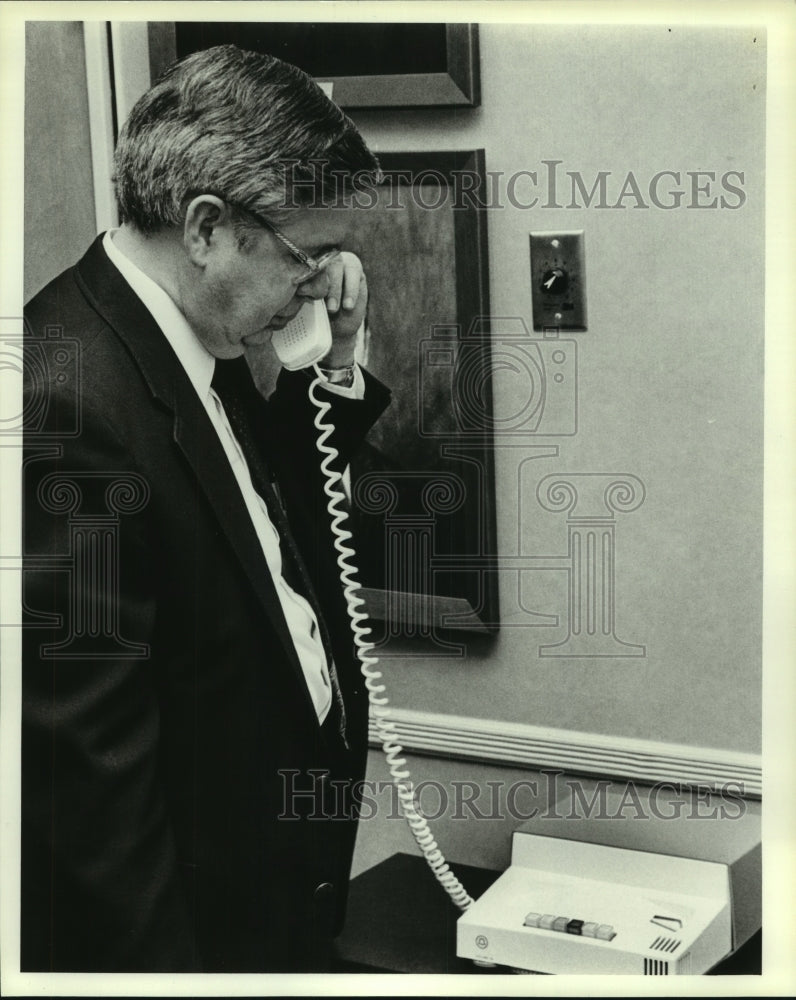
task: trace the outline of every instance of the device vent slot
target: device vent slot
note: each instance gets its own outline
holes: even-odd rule
[[[669,975],[669,962],[661,959],[645,958],[644,961],[644,975]]]
[[[650,950],[659,951],[664,951],[668,953],[672,953],[677,950],[681,943],[680,939],[676,939],[665,936],[658,936],[652,943],[650,946]]]

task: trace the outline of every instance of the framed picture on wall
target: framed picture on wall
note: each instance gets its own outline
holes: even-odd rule
[[[343,108],[477,107],[480,103],[478,25],[471,24],[415,23],[208,22],[175,21],[149,23],[150,70],[154,81],[173,59],[219,44],[231,43],[247,49],[273,54],[301,68],[327,87],[336,103]]]
[[[399,637],[439,639],[448,632],[493,633],[498,627],[493,429],[486,209],[478,203],[486,182],[484,151],[386,153],[379,156],[386,182],[361,209],[346,247],[360,255],[368,278],[369,306],[359,361],[393,391],[393,402],[372,429],[349,468],[350,514],[361,583],[377,641]],[[269,396],[279,371],[272,349],[249,351],[249,362],[262,392]]]

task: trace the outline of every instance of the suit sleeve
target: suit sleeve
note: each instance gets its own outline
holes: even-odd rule
[[[311,369],[304,372],[281,372],[274,392],[267,403],[267,426],[270,432],[266,446],[272,460],[280,467],[293,464],[304,456],[309,456],[311,462],[317,464],[316,443],[318,432],[313,422],[317,411],[309,396],[309,390],[314,374]],[[339,454],[338,466],[342,470],[361,445],[368,431],[389,404],[391,397],[390,391],[368,371],[362,370],[365,383],[365,394],[362,400],[347,398],[321,389],[319,394],[332,406],[327,420],[335,429],[328,442]]]
[[[94,414],[85,399],[80,406],[80,433],[62,437],[55,448],[27,438],[24,464],[23,661],[21,960],[23,971],[191,971],[199,968],[190,913],[180,880],[159,762],[159,700],[151,640],[155,623],[156,581],[152,521],[148,507],[149,484],[131,468],[128,454],[109,426],[105,404]],[[54,399],[46,431],[57,438],[59,428],[75,427],[74,401]]]

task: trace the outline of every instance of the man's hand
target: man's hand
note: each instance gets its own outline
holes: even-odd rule
[[[367,282],[361,262],[355,254],[343,251],[325,269],[329,280],[329,289],[326,296],[326,303],[332,331],[333,343],[332,349],[323,361],[323,365],[334,368],[353,364],[357,332],[365,317],[368,295]]]

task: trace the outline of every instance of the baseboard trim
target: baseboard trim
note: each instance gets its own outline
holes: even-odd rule
[[[735,793],[747,798],[760,798],[762,791],[762,763],[760,755],[623,737],[616,737],[513,723],[392,708],[391,714],[401,746],[409,753],[547,770],[556,769],[565,772],[652,784],[663,782],[716,789],[731,787]],[[370,718],[370,744],[380,745],[374,721]]]

